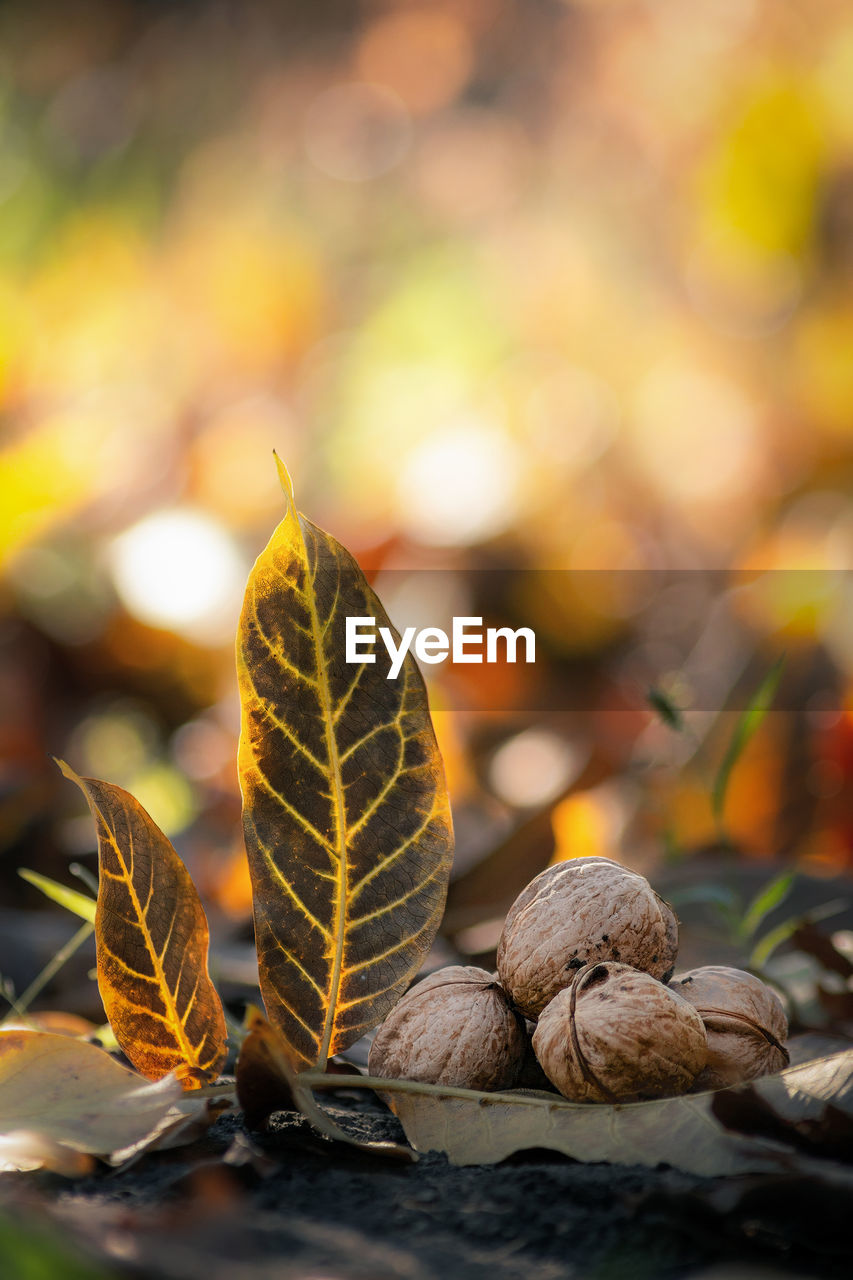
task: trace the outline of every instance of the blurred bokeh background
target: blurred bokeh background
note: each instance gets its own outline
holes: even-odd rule
[[[847,875],[853,856],[853,14],[846,0],[691,0],[319,0],[310,6],[249,0],[6,0],[0,9],[0,869],[6,941],[1,968],[20,988],[72,927],[61,913],[34,932],[45,902],[15,874],[24,865],[69,883],[70,862],[94,866],[92,825],[48,758],[131,788],[179,847],[209,905],[223,948],[248,936],[250,900],[239,829],[233,636],[246,572],[283,511],[271,449],[288,461],[301,509],[345,543],[372,573],[392,615],[472,613],[537,629],[536,669],[431,668],[431,696],[453,794],[459,843],[454,944],[467,954],[487,954],[503,899],[552,857],[605,851],[656,874],[714,886],[735,866],[753,888],[789,864],[814,879]],[[783,651],[787,658],[777,704],[750,742],[731,779],[723,826],[712,815],[710,785],[740,711]]]

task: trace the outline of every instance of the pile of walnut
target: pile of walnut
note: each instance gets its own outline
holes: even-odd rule
[[[776,994],[756,977],[737,969],[711,965],[674,976],[679,924],[673,912],[641,875],[603,857],[586,857],[550,866],[527,886],[508,913],[499,944],[495,976],[475,967],[451,966],[433,973],[403,997],[378,1031],[370,1051],[369,1074],[387,1079],[404,1079],[479,1090],[554,1086],[568,1099],[587,1102],[630,1102],[722,1087],[776,1071],[788,1064],[786,1015]]]

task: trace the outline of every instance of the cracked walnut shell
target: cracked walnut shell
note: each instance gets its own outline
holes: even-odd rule
[[[708,1053],[703,1021],[689,1002],[648,974],[619,963],[597,963],[577,971],[570,987],[561,991],[543,1010],[533,1037],[533,1048],[547,1075],[564,1096],[574,1101],[603,1102],[630,1102],[686,1093],[704,1067]]]
[[[726,966],[704,966],[676,975],[669,985],[696,1008],[704,1023],[708,1042],[708,1063],[696,1082],[696,1090],[715,1089],[751,1080],[783,1069],[790,1060],[784,1045],[788,1031],[786,1015],[780,999],[773,990],[755,976],[742,970]]]
[[[435,972],[412,988],[393,1009],[376,1034],[369,1055],[369,1074],[387,1079],[403,1079],[480,1090],[497,1090],[514,1085],[524,1060],[526,1044],[524,1021],[512,1008],[496,977],[474,966],[449,966]]]
[[[549,1001],[571,982],[574,971],[586,963],[612,961],[629,965],[664,980],[673,972],[678,946],[678,921],[669,905],[656,894],[644,877],[612,860],[601,857],[583,857],[555,864],[536,876],[516,900],[508,913],[498,947],[497,965],[501,983],[518,1009],[535,1019]]]

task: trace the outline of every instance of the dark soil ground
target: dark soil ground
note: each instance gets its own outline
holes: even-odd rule
[[[7,1175],[3,1187],[11,1246],[4,1248],[3,1280],[80,1280],[118,1276],[192,1280],[439,1280],[570,1280],[634,1280],[700,1277],[704,1280],[765,1280],[781,1276],[838,1277],[851,1275],[853,1197],[808,1178],[755,1176],[721,1180],[704,1179],[669,1169],[582,1164],[538,1150],[493,1167],[456,1168],[436,1154],[406,1165],[323,1140],[293,1113],[277,1113],[267,1133],[247,1135],[238,1114],[222,1116],[201,1144],[147,1155],[132,1167],[68,1182],[51,1175]],[[365,1138],[402,1138],[396,1121],[377,1102],[344,1098],[331,1105],[339,1122]]]

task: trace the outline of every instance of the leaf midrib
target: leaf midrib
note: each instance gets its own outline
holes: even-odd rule
[[[334,801],[338,866],[337,883],[338,889],[334,927],[335,949],[323,1030],[318,1052],[318,1068],[325,1071],[333,1034],[342,970],[347,900],[347,834],[341,766],[334,727],[331,697],[322,631],[318,617],[312,577],[306,594],[316,655],[318,678]]]

